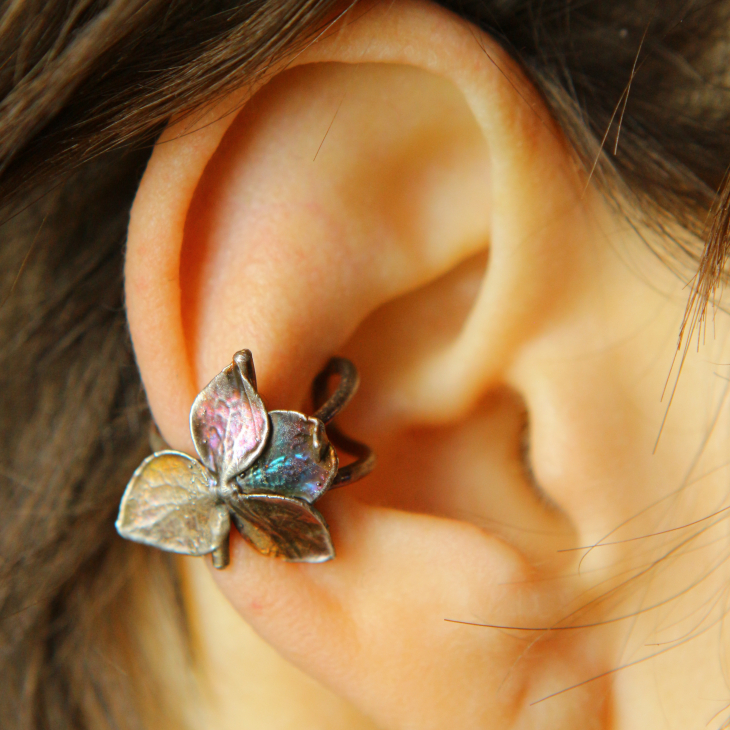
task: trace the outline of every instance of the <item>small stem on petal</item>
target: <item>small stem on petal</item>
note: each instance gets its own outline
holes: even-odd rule
[[[229,536],[227,535],[222,542],[212,553],[212,561],[215,568],[219,570],[225,569],[230,564],[229,540]]]

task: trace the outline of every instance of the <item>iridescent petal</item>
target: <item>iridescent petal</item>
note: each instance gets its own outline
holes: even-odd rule
[[[260,552],[267,556],[279,557],[289,561],[317,563],[329,560],[334,557],[334,549],[326,522],[319,512],[302,500],[271,494],[260,494],[256,495],[237,495],[227,501],[232,511],[231,515],[241,535]]]
[[[219,503],[209,487],[207,471],[194,459],[176,451],[166,451],[149,456],[136,470],[127,486],[121,502],[116,527],[122,537],[172,552],[198,556],[210,553],[222,543],[231,528],[228,507]]]
[[[221,485],[244,471],[260,454],[266,443],[269,427],[266,410],[253,384],[237,361],[243,362],[243,352],[234,356],[234,362],[213,379],[194,400],[190,415],[190,427],[194,443],[203,464],[218,475]],[[247,361],[250,366],[250,352]]]
[[[337,473],[338,465],[337,456],[327,437],[323,423],[319,419],[308,417],[295,411],[271,411],[269,415],[271,423],[271,436],[259,458],[247,471],[235,480],[244,493],[270,493],[299,498],[312,503],[329,488]]]

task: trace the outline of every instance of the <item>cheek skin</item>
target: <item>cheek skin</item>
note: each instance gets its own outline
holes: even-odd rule
[[[578,532],[573,547],[610,543],[592,550],[571,550],[572,562],[564,574],[571,599],[566,602],[565,615],[577,610],[577,622],[614,621],[612,668],[630,665],[612,677],[617,726],[633,727],[639,707],[643,716],[641,727],[662,727],[666,717],[685,719],[685,727],[699,727],[698,719],[716,713],[720,704],[707,698],[726,696],[727,690],[717,658],[724,640],[718,627],[729,573],[726,566],[727,520],[707,518],[727,508],[727,447],[730,428],[727,398],[730,323],[726,314],[717,312],[704,340],[693,339],[679,376],[678,361],[672,369],[688,289],[655,258],[643,242],[632,238],[606,249],[595,261],[585,260],[584,278],[592,287],[577,291],[573,305],[547,326],[520,353],[507,375],[511,386],[523,396],[530,418],[530,461],[538,484],[558,506]],[[632,266],[618,252],[631,250]]]
[[[724,358],[722,351],[729,322],[722,314],[716,320],[717,339],[710,339],[698,354],[692,346],[669,410],[670,396],[679,368],[671,370],[686,299],[685,288],[680,280],[672,281],[658,260],[654,262],[654,282],[640,279],[611,249],[595,261],[588,262],[583,276],[594,283],[594,288],[576,294],[574,305],[545,327],[519,354],[508,374],[509,383],[524,396],[531,419],[531,461],[538,483],[557,504],[563,505],[573,524],[580,527],[579,544],[591,544],[651,504],[679,488],[689,469],[704,470],[695,460],[709,431],[709,418],[718,406],[717,364]],[[612,537],[612,541],[652,531],[656,513],[633,518],[631,527]],[[712,465],[717,451],[722,448],[722,427],[701,455],[705,468]],[[636,256],[652,257],[640,241],[629,241],[637,248]],[[589,558],[600,562],[597,553]]]

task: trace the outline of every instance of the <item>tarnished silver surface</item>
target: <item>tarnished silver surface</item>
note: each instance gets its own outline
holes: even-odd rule
[[[203,464],[210,470],[218,475],[221,484],[244,471],[258,456],[264,448],[268,434],[269,424],[265,407],[253,384],[239,365],[236,360],[210,382],[196,398],[190,411],[190,427],[194,444]],[[237,357],[240,361],[253,368],[249,352],[247,357]]]
[[[202,555],[212,552],[228,535],[230,525],[229,512],[210,489],[208,473],[196,460],[180,452],[165,451],[146,458],[132,476],[122,499],[116,526],[119,534],[126,538],[173,552],[192,555]]]
[[[312,399],[317,410],[313,416],[328,424],[348,404],[357,391],[359,384],[359,375],[353,363],[345,358],[333,357],[316,377],[312,385]],[[329,425],[331,442],[343,451],[356,457],[355,461],[339,469],[330,488],[340,488],[366,477],[376,466],[376,457],[370,447],[346,435],[334,425]],[[334,392],[328,398],[326,394],[329,380],[334,375],[339,377],[339,382]]]
[[[271,436],[265,448],[256,462],[236,480],[243,494],[270,493],[299,498],[311,503],[321,496],[331,485],[337,473],[338,461],[337,456],[327,437],[324,425],[319,419],[308,417],[295,411],[273,411],[269,413],[271,423]]]
[[[343,410],[354,396],[359,387],[359,374],[353,363],[345,358],[333,357],[314,379],[312,386],[313,398],[318,409],[313,416],[326,424],[333,420],[338,413]],[[333,375],[339,377],[339,382],[335,390],[329,397],[325,397],[329,380]]]
[[[323,421],[329,421],[350,401],[358,385],[357,371],[349,361],[334,357],[314,382],[314,400],[321,405],[313,418],[294,411],[267,411],[256,390],[256,378],[251,353],[245,349],[235,354],[232,363],[210,382],[196,398],[190,412],[190,429],[200,461],[179,452],[167,450],[149,456],[136,470],[124,493],[116,526],[122,537],[170,551],[192,555],[212,553],[214,566],[221,569],[228,564],[228,539],[231,518],[244,538],[263,554],[301,562],[322,562],[334,558],[334,549],[325,519],[311,504],[329,489],[365,476],[374,466],[374,457],[368,447],[347,437],[332,426],[333,443],[356,457],[356,461],[338,470],[338,456],[328,438]],[[338,375],[341,381],[332,396],[322,404],[330,376]]]
[[[229,503],[232,508],[232,518],[242,536],[260,552],[265,555],[282,558],[289,561],[319,563],[332,559],[335,555],[329,531],[324,518],[317,510],[302,500],[274,494],[259,494],[257,495],[241,495],[232,499]]]

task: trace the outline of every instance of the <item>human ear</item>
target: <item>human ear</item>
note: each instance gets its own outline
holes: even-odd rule
[[[534,650],[521,634],[474,630],[443,619],[475,619],[503,626],[549,627],[567,611],[566,584],[546,580],[573,564],[557,550],[582,544],[586,532],[609,531],[640,498],[632,493],[610,500],[581,488],[606,456],[587,425],[595,381],[615,377],[592,362],[588,381],[576,379],[587,361],[566,365],[565,352],[577,352],[594,334],[579,316],[590,306],[608,317],[601,341],[617,336],[632,314],[619,301],[632,286],[626,270],[594,245],[596,200],[587,193],[561,136],[520,72],[498,45],[462,20],[426,3],[408,1],[369,8],[270,73],[265,83],[233,95],[202,115],[171,126],[159,141],[143,178],[131,215],[126,272],[127,303],[133,343],[153,415],[169,444],[191,451],[187,414],[197,392],[244,346],[254,353],[260,391],[269,408],[301,408],[311,379],[332,353],[348,353],[362,370],[364,387],[346,419],[349,429],[381,450],[380,470],[356,489],[357,501],[337,492],[319,502],[332,528],[337,556],[330,564],[306,566],[260,557],[233,535],[231,567],[215,575],[219,586],[240,614],[282,655],[345,697],[385,728],[483,728],[522,723],[535,727],[585,727],[585,708],[590,706],[598,727],[608,722],[605,680],[592,682],[535,710],[532,701],[612,667],[613,652],[583,635],[558,635]],[[627,391],[616,384],[615,439],[632,429]],[[528,419],[531,430],[532,476],[524,461],[522,435]],[[598,280],[603,299],[598,303],[587,290]],[[627,449],[644,447],[644,430]]]

